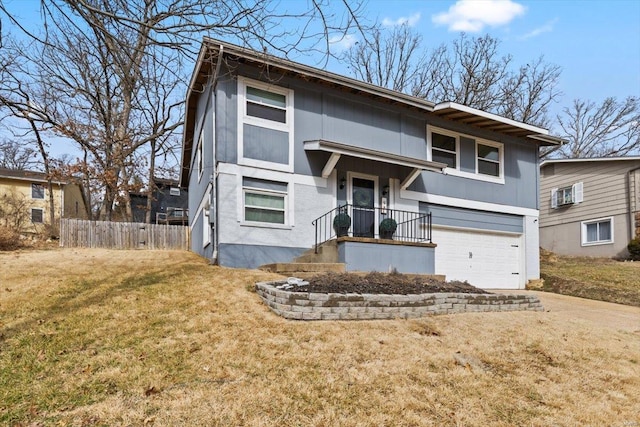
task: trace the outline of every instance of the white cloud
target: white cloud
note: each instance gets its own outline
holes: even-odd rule
[[[450,31],[478,32],[483,30],[485,26],[489,26],[494,27],[508,24],[517,17],[525,14],[525,7],[511,0],[458,0],[447,12],[443,12],[432,16],[432,22],[438,25],[447,25]]]
[[[382,25],[388,27],[405,25],[412,27],[416,25],[420,19],[421,16],[420,13],[416,13],[408,17],[401,17],[394,20],[385,17],[382,21]]]
[[[527,33],[520,37],[523,40],[535,37],[541,34],[549,32],[553,32],[554,26],[558,21],[557,17],[556,19],[553,20],[548,22],[544,25],[533,30]]]
[[[344,35],[339,35],[331,37],[329,41],[331,48],[334,53],[339,53],[348,49],[358,42],[358,36],[351,34],[346,34]]]

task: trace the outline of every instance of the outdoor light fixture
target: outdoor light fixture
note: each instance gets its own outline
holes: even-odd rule
[[[387,196],[389,192],[389,186],[387,185],[388,186],[384,186],[383,189],[382,195],[385,196]]]
[[[342,178],[340,182],[340,186],[339,187],[340,189],[344,189],[346,184],[346,179],[344,178]]]

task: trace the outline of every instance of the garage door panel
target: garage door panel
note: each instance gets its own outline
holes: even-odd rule
[[[465,280],[475,286],[483,288],[494,288],[515,289],[520,287],[520,249],[521,235],[488,233],[463,230],[439,229],[433,228],[433,242],[437,244],[435,252],[435,264],[436,274],[445,274],[448,280]]]

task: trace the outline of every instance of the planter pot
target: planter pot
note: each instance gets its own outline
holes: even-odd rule
[[[380,238],[384,239],[388,239],[392,241],[394,232],[384,231],[380,231]]]
[[[349,228],[350,227],[334,227],[334,231],[336,232],[337,237],[348,236]]]

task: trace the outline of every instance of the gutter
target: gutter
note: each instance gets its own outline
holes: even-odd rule
[[[210,176],[210,182],[212,189],[210,196],[210,206],[212,206],[214,211],[214,222],[212,228],[210,223],[208,224],[210,232],[213,231],[213,250],[211,264],[216,265],[218,264],[219,237],[219,227],[217,202],[218,194],[217,178],[218,178],[217,166],[216,155],[217,157],[216,146],[216,126],[217,114],[215,114],[217,97],[215,91],[217,84],[219,73],[224,52],[224,46],[220,43],[218,58],[215,71],[213,75],[211,90],[211,95],[213,98],[213,113],[212,149],[213,165],[212,172]],[[211,216],[211,208],[209,214]]]

